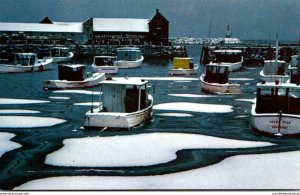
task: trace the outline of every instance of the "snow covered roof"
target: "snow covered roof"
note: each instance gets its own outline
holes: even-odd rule
[[[147,19],[142,19],[122,18],[93,18],[93,31],[104,32],[149,32],[149,24],[148,26],[149,20]]]
[[[63,32],[82,33],[83,31],[83,24],[79,22],[53,22],[53,24],[35,23],[0,23],[0,31],[10,31],[21,32],[19,31],[26,32]]]

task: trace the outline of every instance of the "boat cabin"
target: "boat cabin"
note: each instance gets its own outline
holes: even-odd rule
[[[242,51],[240,50],[216,50],[214,51],[215,55],[215,60],[212,62],[217,63],[222,63],[220,62],[231,63],[240,62],[242,59]]]
[[[285,75],[285,69],[286,63],[283,61],[277,61],[277,62],[273,60],[267,60],[269,61],[265,61],[264,64],[263,70],[265,75]]]
[[[193,69],[194,67],[194,65],[193,58],[183,57],[175,57],[173,60],[173,69]]]
[[[115,112],[126,113],[135,112],[143,109],[147,107],[148,103],[147,92],[147,81],[139,79],[129,78],[120,78],[116,79],[108,78],[105,80],[100,82],[100,102],[102,102],[102,111],[107,112]]]
[[[266,83],[262,82],[262,83],[257,84],[256,108],[256,113],[282,113],[298,115],[300,114],[300,86],[292,84],[284,83],[279,84],[279,82],[273,83]]]
[[[116,59],[116,57],[112,56],[95,56],[94,59],[94,63],[92,63],[96,66],[114,66],[114,62]]]
[[[51,57],[67,57],[69,53],[69,48],[65,47],[53,47],[52,49],[51,47],[50,54],[51,52]]]
[[[134,48],[128,47],[126,48],[118,48],[117,51],[117,60],[120,61],[137,61],[135,60],[141,59],[142,53],[141,55],[141,50],[138,48]]]
[[[87,78],[86,70],[86,66],[84,65],[58,65],[58,76],[59,80],[76,81],[82,81]]]
[[[35,65],[33,64],[37,63],[38,57],[37,59],[37,54],[35,53],[15,53],[13,56],[11,64],[18,65],[26,66],[31,65]]]
[[[228,83],[229,71],[229,67],[225,65],[213,65],[207,64],[205,68],[205,74],[204,81],[210,83],[216,83],[223,84]]]

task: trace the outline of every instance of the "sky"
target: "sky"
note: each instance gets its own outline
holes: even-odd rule
[[[232,31],[232,35],[242,40],[274,40],[277,32],[280,40],[290,40],[298,41],[300,34],[300,4],[299,0],[8,0],[0,0],[0,22],[40,22],[43,18],[47,16],[54,21],[77,22],[84,21],[92,17],[105,18],[138,18],[151,19],[155,14],[155,10],[159,9],[169,22],[169,37],[208,37],[210,22],[211,20],[211,32],[210,37],[224,37],[226,32],[227,25],[229,24]]]

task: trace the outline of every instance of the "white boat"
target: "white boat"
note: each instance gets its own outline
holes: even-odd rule
[[[225,65],[229,67],[229,71],[231,72],[240,70],[242,68],[243,60],[242,51],[240,50],[227,49],[225,50],[215,50],[214,53],[215,55],[215,59],[211,62],[208,64],[213,65]]]
[[[50,53],[50,57],[53,58],[53,62],[57,63],[64,62],[70,62],[72,59],[74,55],[74,53],[69,51],[69,48],[65,47],[53,47],[52,49],[51,47]]]
[[[295,84],[288,83],[270,82],[263,82],[257,84],[257,95],[255,103],[252,105],[251,114],[252,126],[254,130],[260,133],[265,134],[277,136],[288,136],[300,134],[300,86]]]
[[[52,63],[53,59],[51,58],[38,59],[36,53],[14,53],[12,59],[7,60],[3,63],[0,62],[0,73],[12,73],[31,72],[35,72],[48,70],[52,69]]]
[[[46,89],[52,90],[57,89],[65,89],[84,88],[91,87],[99,85],[99,82],[105,79],[105,73],[94,73],[90,76],[87,75],[86,70],[86,66],[84,65],[59,65],[58,68],[58,80],[47,80],[43,82],[43,88]]]
[[[114,65],[121,69],[129,68],[133,68],[140,67],[144,59],[143,54],[142,56],[141,51],[139,48],[129,47],[125,47],[123,48],[118,48],[117,51],[117,58],[115,62],[114,61]]]
[[[152,118],[152,114],[153,100],[152,96],[148,92],[148,82],[144,80],[135,78],[108,78],[100,83],[100,106],[92,109],[86,113],[85,117],[84,126],[85,129],[129,129],[149,120]]]
[[[278,81],[282,83],[286,82],[289,78],[289,74],[285,73],[286,62],[284,61],[278,60],[278,54],[279,50],[278,41],[278,36],[276,36],[276,50],[275,59],[273,60],[269,59],[264,61],[264,66],[262,70],[261,70],[259,74],[262,81],[269,82],[274,82]]]
[[[112,56],[94,56],[94,61],[92,65],[93,71],[93,72],[97,72],[109,74],[117,74],[118,70],[118,67],[116,66],[114,66],[114,62],[116,59],[116,57]]]
[[[200,76],[200,83],[202,91],[215,94],[229,94],[227,95],[234,94],[241,94],[241,91],[240,84],[229,83],[228,79],[229,73],[229,67],[225,65],[211,65],[207,64],[205,68],[205,73]]]
[[[173,60],[173,67],[170,71],[169,69],[169,75],[189,75],[196,74],[198,69],[198,65],[193,63],[193,58],[183,57],[175,57]]]

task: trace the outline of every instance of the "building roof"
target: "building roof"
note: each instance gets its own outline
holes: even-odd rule
[[[83,31],[83,24],[78,22],[68,22],[70,23],[64,22],[53,22],[53,24],[35,23],[0,23],[0,31],[17,32],[63,32],[82,33]]]
[[[149,32],[149,24],[148,26],[149,20],[147,19],[142,19],[122,18],[93,18],[93,31],[100,32]]]

